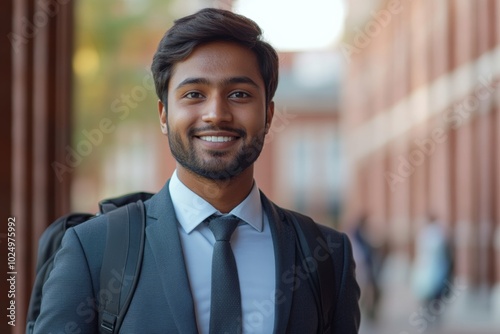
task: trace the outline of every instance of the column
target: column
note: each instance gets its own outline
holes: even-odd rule
[[[455,158],[453,165],[456,175],[455,182],[456,206],[456,226],[454,230],[456,243],[456,275],[465,281],[471,293],[472,288],[477,285],[478,264],[477,259],[477,221],[475,199],[477,195],[474,177],[475,173],[474,152],[474,129],[472,122],[475,111],[474,106],[469,104],[468,95],[462,97],[452,105],[457,119],[455,130],[456,139],[454,148]],[[473,39],[476,34],[475,23],[475,3],[461,0],[453,2],[454,7],[453,16],[454,27],[452,25],[454,44],[452,59],[454,69],[472,60],[476,56],[473,52],[474,48]],[[476,80],[475,73],[469,72],[463,77],[455,79],[452,89],[468,80]]]
[[[7,247],[8,243],[8,225],[9,219],[12,215],[10,209],[12,202],[11,194],[12,188],[11,178],[12,174],[12,167],[11,163],[13,147],[10,145],[12,133],[12,84],[12,73],[10,69],[12,66],[12,59],[11,54],[2,50],[9,50],[10,47],[6,38],[2,38],[0,57],[0,67],[4,77],[0,81],[0,99],[2,102],[2,107],[9,112],[2,112],[2,122],[0,122],[0,137],[2,161],[0,165],[0,184],[1,182],[0,201],[2,204],[0,207],[0,266],[1,270],[0,275],[0,317],[2,321],[0,323],[0,332],[8,334],[12,333],[13,328],[7,324],[7,309],[10,305],[7,296],[10,286],[7,280],[8,256],[8,252]],[[2,13],[12,13],[13,1],[2,1],[0,4],[0,35],[6,37],[11,30],[12,22],[12,18]]]
[[[474,97],[478,104],[478,118],[475,130],[477,134],[475,151],[477,155],[477,160],[478,194],[477,199],[479,239],[478,241],[479,283],[481,287],[488,289],[492,282],[493,271],[491,254],[493,243],[493,232],[492,215],[493,205],[492,201],[493,189],[490,182],[493,178],[493,172],[491,164],[493,148],[492,143],[493,120],[492,113],[493,89],[487,79],[491,74],[491,70],[495,61],[493,58],[477,64],[477,76],[478,83],[475,88]],[[487,1],[480,1],[476,3],[478,7],[477,14],[477,21],[478,27],[477,40],[478,54],[481,55],[488,53],[492,46],[490,42],[492,33],[492,29],[490,21],[490,14],[491,9]]]
[[[493,255],[494,281],[492,297],[492,317],[495,319],[500,319],[500,204],[500,175],[497,174],[500,169],[500,132],[497,130],[500,129],[500,96],[499,89],[500,75],[496,75],[494,79],[496,84],[496,89],[493,98],[492,108],[493,120],[492,124],[495,129],[492,136],[492,170],[495,176],[492,178],[493,196],[493,206],[494,208],[492,213],[494,218],[493,229]],[[500,3],[497,1],[491,1],[492,7],[490,10],[491,24],[492,22],[493,37],[492,39],[496,48],[500,47],[500,20],[498,20],[500,13]],[[500,73],[500,65],[497,60],[492,66],[496,73]]]
[[[428,138],[430,142],[432,152],[429,163],[428,191],[427,195],[429,211],[445,224],[445,228],[449,233],[451,220],[450,209],[450,180],[449,176],[450,166],[450,139],[448,131],[449,129],[444,125],[440,113],[429,124]],[[431,4],[431,20],[432,24],[430,28],[433,32],[430,42],[430,77],[432,81],[440,76],[447,73],[450,69],[449,58],[448,40],[450,32],[448,24],[449,7],[447,1],[441,1],[437,2],[433,1]],[[439,91],[434,91],[435,95],[429,97],[431,105],[440,101],[449,101],[449,96],[450,82],[448,85],[444,85]],[[430,109],[436,109],[433,105]],[[441,113],[446,110],[440,110]]]
[[[45,7],[46,3],[35,0],[8,0],[1,3],[0,18],[4,39],[9,44],[2,48],[0,67],[4,77],[1,84],[8,86],[1,89],[5,111],[3,115],[8,119],[2,126],[10,127],[1,131],[8,139],[1,142],[6,144],[0,152],[7,166],[0,177],[8,195],[2,206],[7,211],[5,215],[15,217],[16,227],[16,327],[7,326],[4,302],[11,302],[2,295],[0,333],[25,333],[25,317],[33,282],[38,240],[45,227],[57,217],[69,211],[69,179],[59,181],[51,165],[53,161],[65,161],[65,148],[70,142],[71,91],[72,13],[72,1],[56,1]],[[6,280],[2,278],[0,282],[3,294]],[[2,261],[6,258],[2,244]]]

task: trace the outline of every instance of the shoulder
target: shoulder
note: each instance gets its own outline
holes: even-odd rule
[[[347,245],[346,244],[350,245],[350,243],[348,235],[344,232],[340,231],[328,226],[316,223],[317,226],[325,238],[331,238],[335,240],[343,245]]]
[[[77,237],[85,251],[89,247],[94,249],[103,247],[105,243],[107,233],[107,229],[108,219],[107,215],[99,215],[91,219],[72,228],[75,237]]]
[[[299,221],[302,228],[311,229],[315,229],[320,231],[323,237],[328,238],[332,238],[339,242],[343,243],[345,242],[349,242],[349,238],[347,237],[346,233],[340,231],[332,227],[327,226],[316,222],[310,217],[295,211],[278,207],[277,208],[282,211],[285,217],[291,218]]]
[[[44,333],[55,332],[63,328],[74,328],[75,332],[90,333],[96,332],[96,315],[94,307],[96,300],[96,294],[100,287],[99,282],[99,273],[102,256],[102,250],[105,240],[105,217],[98,217],[79,224],[66,230],[59,249],[55,256],[52,269],[43,287],[43,296],[40,307],[40,314],[37,319],[34,328],[34,333]]]
[[[307,235],[309,239],[314,238],[324,249],[326,245],[327,249],[336,263],[344,263],[338,260],[350,261],[351,253],[352,253],[351,244],[346,234],[335,229],[318,223],[316,222],[310,217],[292,210],[282,208],[271,201],[261,192],[261,198],[265,209],[268,214],[275,215],[276,219],[283,221],[290,225],[294,226],[302,231]]]
[[[73,227],[73,230],[80,236],[85,236],[88,234],[93,234],[105,231],[107,227],[107,223],[108,219],[106,214],[102,214],[91,218],[85,222]]]
[[[99,215],[71,228],[66,231],[61,244],[61,250],[57,252],[62,262],[73,261],[77,261],[85,264],[85,267],[89,270],[94,281],[97,280],[106,244],[108,219],[106,215]]]
[[[314,253],[317,249],[323,249],[329,253],[336,268],[341,272],[348,270],[353,263],[351,243],[347,234],[334,228],[323,225],[316,222],[310,217],[294,211],[277,207],[277,208],[285,216],[287,220],[295,220],[298,224],[304,235],[306,235],[308,240],[314,240],[314,246],[309,243]]]
[[[319,262],[326,258],[330,257],[333,265],[333,276],[328,276],[335,288],[336,300],[335,327],[338,329],[333,332],[356,332],[359,325],[359,309],[358,302],[360,294],[360,290],[355,277],[355,263],[353,257],[351,243],[346,233],[337,230],[333,228],[316,223],[309,217],[299,213],[289,210],[278,208],[289,219],[295,219],[299,224],[300,228],[305,234],[309,234],[309,240],[311,240],[311,235],[315,240],[313,246],[309,243],[312,256]]]

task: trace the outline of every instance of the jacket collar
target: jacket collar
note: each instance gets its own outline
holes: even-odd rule
[[[178,224],[168,188],[169,181],[163,188],[147,202],[147,208],[148,224],[146,228],[146,234],[147,240],[152,250],[162,284],[163,290],[169,305],[171,312],[179,333],[198,333],[194,305],[178,231]]]
[[[275,306],[275,320],[274,333],[286,333],[289,320],[291,309],[296,274],[295,273],[295,233],[293,228],[286,219],[283,210],[273,203],[261,192],[261,198],[263,206],[269,220],[274,247],[276,266],[276,283]]]

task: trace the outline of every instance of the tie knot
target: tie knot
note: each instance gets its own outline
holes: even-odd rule
[[[216,241],[229,241],[240,220],[239,218],[233,215],[228,215],[224,216],[210,216],[208,222],[208,226],[214,235]]]

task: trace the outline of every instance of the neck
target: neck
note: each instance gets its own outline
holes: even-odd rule
[[[196,194],[201,197],[222,213],[228,213],[245,199],[250,192],[253,186],[253,165],[249,167],[239,175],[225,180],[216,180],[204,178],[184,168],[178,164],[177,167],[177,175],[180,181]]]

